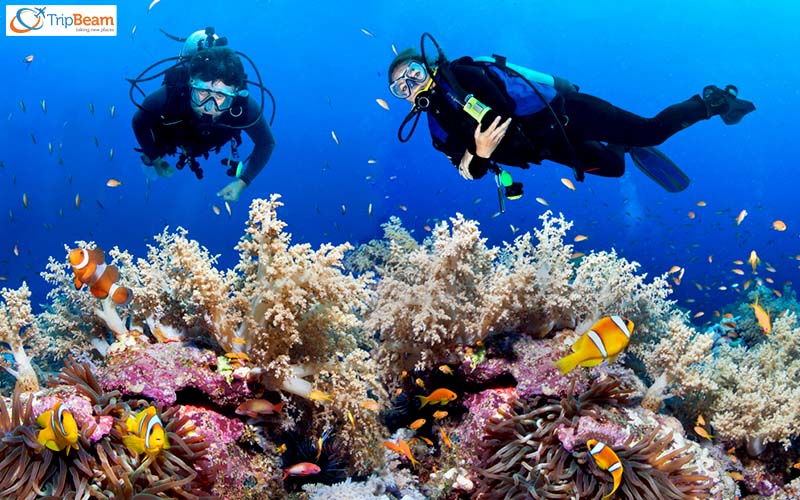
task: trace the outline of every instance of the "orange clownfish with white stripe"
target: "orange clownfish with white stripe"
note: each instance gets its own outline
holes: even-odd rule
[[[130,449],[138,454],[156,455],[163,450],[169,449],[169,443],[167,435],[162,422],[157,413],[155,407],[150,406],[137,414],[136,417],[128,416],[126,422],[126,426],[129,434],[123,437],[123,443]]]
[[[608,500],[620,486],[623,472],[623,467],[618,457],[614,451],[604,443],[598,441],[590,438],[586,443],[590,453],[598,467],[603,470],[607,470],[612,475],[613,481],[613,487],[610,493],[602,497],[602,500]]]
[[[614,315],[601,318],[572,345],[573,353],[562,358],[555,362],[555,366],[564,374],[570,372],[577,366],[592,367],[598,365],[608,358],[610,363],[615,361],[617,355],[627,346],[634,328],[633,322],[623,317]]]
[[[51,450],[56,451],[60,451],[65,449],[68,456],[71,449],[79,450],[77,443],[79,436],[78,427],[73,416],[64,404],[57,400],[50,410],[45,411],[37,417],[37,424],[42,428],[37,435],[37,441]]]
[[[130,288],[118,286],[119,273],[115,265],[106,265],[104,251],[98,248],[89,249],[77,248],[70,251],[69,256],[69,261],[75,276],[73,281],[76,289],[80,289],[83,285],[89,286],[91,294],[98,298],[103,299],[110,296],[116,304],[121,305],[128,304],[134,295]]]

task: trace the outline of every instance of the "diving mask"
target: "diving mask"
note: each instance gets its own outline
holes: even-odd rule
[[[189,83],[191,90],[191,99],[193,104],[207,112],[219,111],[225,111],[231,108],[234,99],[238,94],[232,87],[225,85],[220,81],[212,83],[200,81],[192,79]]]
[[[422,63],[415,61],[411,61],[402,75],[397,78],[390,84],[389,89],[394,96],[401,99],[405,99],[412,95],[415,87],[417,87],[427,79],[428,73],[425,67]]]

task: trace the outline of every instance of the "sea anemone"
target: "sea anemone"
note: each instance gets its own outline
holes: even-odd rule
[[[12,498],[19,500],[58,498],[66,500],[96,498],[102,500],[142,500],[156,498],[187,499],[195,500],[215,498],[204,489],[213,476],[202,481],[194,465],[204,456],[207,445],[194,431],[194,427],[172,407],[160,414],[171,448],[158,454],[141,458],[122,443],[125,430],[124,419],[132,412],[127,403],[117,399],[119,393],[103,391],[88,365],[67,360],[64,370],[58,377],[56,385],[68,385],[91,401],[95,417],[112,417],[115,425],[102,437],[94,436],[97,424],[84,425],[77,442],[78,448],[70,453],[53,451],[38,443],[36,433],[40,430],[33,412],[33,396],[23,405],[20,391],[14,392],[10,413],[4,401],[0,400],[0,498]]]
[[[559,438],[559,429],[563,427],[575,427],[579,418],[588,416],[599,419],[604,405],[617,405],[627,403],[628,392],[620,387],[618,382],[611,378],[595,383],[589,390],[577,397],[570,396],[560,399],[541,397],[517,401],[510,410],[498,409],[498,415],[487,426],[476,472],[479,478],[475,497],[482,500],[501,499],[507,500],[532,498],[561,499],[598,499],[610,486],[610,476],[598,468],[583,445],[569,452]],[[652,430],[640,439],[629,438],[621,448],[615,450],[623,466],[622,484],[616,494],[617,498],[637,500],[673,500],[710,497],[711,479],[696,473],[694,468],[685,466],[694,459],[687,446],[668,452],[673,434],[658,437],[658,430]]]
[[[163,412],[158,411],[170,444],[170,449],[161,450],[158,454],[141,457],[124,445],[122,439],[126,432],[125,419],[134,411],[128,403],[118,399],[118,391],[104,392],[88,365],[68,360],[58,378],[59,383],[72,386],[79,393],[89,398],[98,416],[113,416],[115,422],[108,436],[103,437],[94,447],[99,478],[92,487],[94,496],[102,500],[132,498],[139,494],[148,494],[165,498],[197,499],[198,498],[215,498],[204,489],[214,478],[200,478],[193,465],[203,458],[208,444],[194,432],[194,427],[185,416],[180,416],[176,408],[170,408]],[[147,407],[147,402],[139,401],[134,407]]]
[[[346,477],[347,463],[343,451],[329,431],[325,431],[322,437],[314,439],[302,436],[294,432],[287,433],[285,437],[286,449],[282,455],[282,465],[284,469],[298,463],[307,462],[318,465],[321,469],[319,473],[309,476],[287,476],[286,481],[289,489],[293,490],[307,483],[318,483],[330,485],[343,481]],[[320,450],[320,441],[322,445]]]
[[[4,401],[0,398],[0,480],[0,498],[13,498],[19,500],[31,500],[48,495],[65,498],[88,498],[88,487],[94,475],[93,468],[94,460],[86,450],[90,445],[87,438],[95,428],[84,429],[78,440],[78,449],[67,455],[63,452],[52,451],[37,441],[36,434],[39,430],[32,408],[32,397],[25,404],[21,403],[21,390],[14,391],[10,413]]]

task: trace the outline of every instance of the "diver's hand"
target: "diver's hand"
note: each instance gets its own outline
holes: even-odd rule
[[[216,194],[221,197],[226,201],[230,201],[234,202],[238,200],[242,192],[247,185],[244,181],[240,179],[236,179],[227,185]]]
[[[486,129],[485,131],[481,131],[481,124],[479,123],[475,130],[474,136],[476,147],[476,156],[487,159],[490,158],[493,153],[505,135],[511,122],[511,117],[500,123],[501,117],[497,116]]]
[[[141,159],[145,165],[153,167],[158,175],[162,177],[168,178],[173,176],[176,170],[169,162],[162,157],[159,157],[152,160],[146,155],[142,154]]]

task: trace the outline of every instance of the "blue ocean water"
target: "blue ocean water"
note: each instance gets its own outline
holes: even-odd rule
[[[759,267],[759,277],[772,279],[771,288],[800,284],[798,234],[796,113],[800,108],[800,70],[796,57],[800,11],[794,2],[673,2],[653,6],[634,1],[611,2],[463,1],[352,2],[241,1],[234,3],[162,0],[147,14],[148,1],[119,3],[119,35],[112,38],[3,38],[0,63],[4,73],[0,112],[0,277],[0,286],[17,287],[25,279],[33,291],[33,303],[43,303],[49,286],[39,277],[50,255],[65,259],[64,244],[91,239],[106,250],[116,245],[144,258],[148,242],[165,227],[182,227],[219,257],[222,267],[232,267],[238,258],[233,248],[242,233],[250,199],[280,192],[286,205],[280,213],[296,243],[362,243],[382,235],[380,224],[396,214],[421,240],[435,221],[460,213],[478,220],[491,245],[514,238],[512,227],[526,232],[539,224],[537,217],[548,208],[576,222],[572,234],[590,237],[575,245],[575,252],[616,249],[621,256],[640,262],[644,272],[657,276],[676,264],[687,269],[674,297],[684,307],[707,314],[741,298],[735,286],[751,276],[748,266],[734,265],[755,250],[776,272]],[[550,163],[512,174],[526,186],[524,199],[507,203],[507,212],[497,217],[497,195],[493,178],[464,182],[444,156],[432,149],[424,121],[408,144],[400,144],[395,135],[409,105],[390,96],[385,73],[396,49],[418,44],[423,30],[433,34],[449,56],[503,54],[512,62],[567,78],[587,92],[647,117],[700,91],[706,84],[737,84],[741,97],[754,101],[758,109],[736,126],[725,126],[717,117],[680,132],[661,147],[693,180],[688,190],[667,194],[632,166],[622,179],[589,177],[572,192],[559,179],[573,175],[568,168]],[[232,207],[232,216],[214,214],[213,205],[224,206],[214,194],[229,181],[215,155],[203,163],[206,177],[200,182],[186,169],[169,179],[146,180],[130,124],[134,111],[126,81],[157,60],[177,55],[181,45],[165,37],[158,28],[182,36],[210,25],[254,60],[277,100],[276,149],[268,166]],[[771,225],[778,218],[789,228],[779,233]],[[118,188],[105,187],[109,177],[123,182]],[[750,214],[738,226],[734,219],[744,209]],[[375,102],[384,98],[392,108],[387,112]],[[251,146],[246,138],[241,153],[248,154]],[[743,266],[744,277],[730,271]]]

